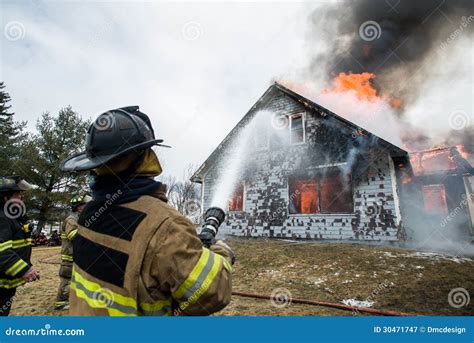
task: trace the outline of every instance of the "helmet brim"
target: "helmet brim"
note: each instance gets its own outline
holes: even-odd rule
[[[94,169],[99,167],[116,158],[134,150],[148,148],[156,145],[157,146],[167,147],[170,148],[170,146],[162,144],[163,140],[161,139],[155,139],[132,146],[119,152],[107,155],[90,157],[86,152],[83,152],[75,154],[62,161],[60,165],[60,169],[65,172],[81,171],[85,171]]]

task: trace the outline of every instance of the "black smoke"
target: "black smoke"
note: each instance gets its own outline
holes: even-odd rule
[[[456,39],[461,35],[471,35],[474,27],[474,0],[356,0],[338,2],[329,6],[323,6],[312,13],[311,18],[314,30],[311,39],[323,40],[327,46],[324,52],[313,59],[311,67],[314,73],[324,68],[326,77],[330,80],[340,72],[371,72],[376,74],[375,85],[380,92],[402,98],[405,103],[417,95],[417,83],[424,76],[415,74],[432,61],[437,49],[449,49],[448,38],[457,32]]]

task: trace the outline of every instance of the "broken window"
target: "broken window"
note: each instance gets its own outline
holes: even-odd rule
[[[446,192],[444,184],[434,184],[432,185],[423,185],[423,193],[424,207],[425,211],[431,214],[437,214],[448,215],[448,208],[446,198]]]
[[[243,211],[244,195],[244,183],[242,182],[237,185],[229,200],[229,211]]]
[[[290,117],[290,143],[292,144],[296,144],[303,143],[305,140],[304,125],[304,121],[303,114],[295,114]]]
[[[353,206],[352,185],[350,176],[346,177],[339,171],[308,178],[298,177],[293,177],[289,179],[289,214],[313,214],[324,213],[328,214],[345,213],[353,213]]]

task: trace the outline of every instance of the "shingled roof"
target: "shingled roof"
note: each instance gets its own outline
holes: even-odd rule
[[[352,130],[357,131],[359,135],[364,135],[375,139],[390,152],[392,157],[399,157],[407,159],[408,153],[399,147],[385,140],[349,121],[307,98],[276,82],[265,91],[265,92],[250,109],[218,146],[198,169],[191,178],[192,182],[202,183],[203,177],[209,169],[215,162],[220,154],[225,148],[231,137],[245,125],[258,111],[262,109],[273,99],[274,95],[280,92],[286,95],[300,103],[306,108],[318,114],[322,117],[327,118],[332,117],[341,124]]]

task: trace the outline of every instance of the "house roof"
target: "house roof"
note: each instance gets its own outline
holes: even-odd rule
[[[288,96],[301,104],[306,108],[311,110],[324,118],[332,117],[341,124],[349,128],[358,132],[358,135],[363,135],[377,139],[378,143],[386,147],[393,157],[407,157],[408,153],[399,147],[394,145],[357,125],[347,120],[318,104],[307,98],[276,82],[265,91],[265,92],[250,109],[224,139],[205,161],[198,169],[191,178],[192,182],[202,183],[205,174],[217,159],[220,154],[225,148],[231,137],[252,118],[256,113],[272,100],[274,95],[280,92]]]
[[[442,147],[433,149],[410,153],[410,161],[413,172],[415,176],[419,176],[441,174],[474,174],[474,169],[469,161],[469,154],[463,152],[461,146],[453,146],[451,147]]]

